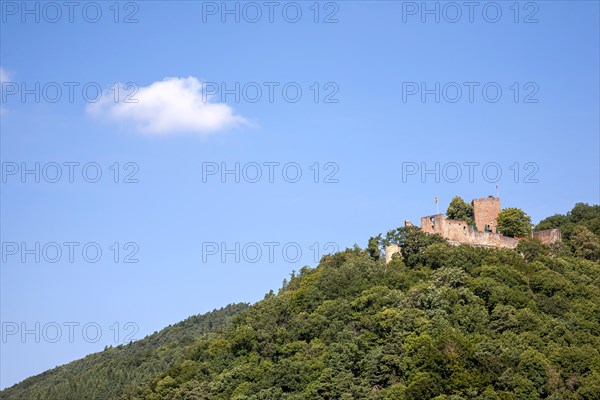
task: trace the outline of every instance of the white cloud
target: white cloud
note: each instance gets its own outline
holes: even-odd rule
[[[134,89],[125,90],[122,88],[116,102],[114,90],[106,90],[99,102],[87,104],[87,112],[98,117],[106,117],[111,120],[129,125],[138,132],[151,134],[164,135],[179,133],[189,133],[208,134],[247,123],[246,119],[234,113],[233,109],[227,104],[210,102],[210,97],[203,97],[202,91],[203,85],[196,77],[181,78],[169,77],[145,87],[140,87],[134,95]],[[130,100],[136,102],[125,102],[127,95],[131,95]]]
[[[1,67],[0,68],[0,82],[5,82],[10,80],[8,72]]]

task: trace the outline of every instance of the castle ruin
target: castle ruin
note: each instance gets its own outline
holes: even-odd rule
[[[445,214],[439,214],[421,217],[420,229],[424,232],[430,234],[438,234],[445,238],[450,244],[457,245],[462,244],[481,247],[502,248],[514,249],[522,238],[514,238],[505,236],[498,230],[497,217],[500,211],[500,197],[489,196],[485,198],[473,199],[471,203],[474,211],[474,224],[469,224],[463,220],[446,219]],[[545,231],[534,232],[532,236],[538,238],[543,244],[549,244],[561,240],[560,229],[550,229]],[[397,245],[393,244],[386,246],[386,262],[390,261],[393,254],[401,251]],[[405,226],[414,226],[410,221],[405,221]]]

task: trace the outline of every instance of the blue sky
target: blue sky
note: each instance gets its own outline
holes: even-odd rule
[[[222,2],[120,2],[118,16],[112,2],[78,3],[70,23],[68,9],[57,11],[32,1],[27,3],[34,14],[24,13],[21,2],[2,1],[0,29],[2,200],[1,318],[2,322],[1,387],[123,341],[130,332],[136,340],[174,322],[234,302],[256,302],[302,265],[314,266],[321,253],[358,244],[364,246],[369,237],[436,211],[433,199],[439,196],[441,212],[456,193],[468,200],[499,192],[503,206],[522,207],[536,222],[548,215],[567,212],[576,202],[599,203],[599,4],[595,2],[521,2],[517,11],[512,2],[480,2],[474,10],[452,3],[427,3],[440,16],[424,13],[420,2],[320,2],[277,2],[271,18],[265,3],[226,3],[241,14],[222,14]],[[23,168],[35,171],[39,162],[39,183],[34,173],[21,175]],[[95,88],[100,87],[104,96],[96,102]],[[68,95],[68,85],[74,88],[72,102]],[[94,262],[98,247],[103,254]]]

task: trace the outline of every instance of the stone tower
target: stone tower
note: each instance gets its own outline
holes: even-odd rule
[[[478,231],[486,231],[496,233],[497,231],[497,223],[496,219],[500,211],[500,198],[491,196],[485,198],[473,199],[472,204],[474,211],[475,224]]]

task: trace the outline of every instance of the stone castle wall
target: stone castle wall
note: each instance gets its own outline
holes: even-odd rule
[[[541,242],[547,245],[548,244],[556,242],[561,240],[561,234],[560,229],[549,229],[540,231],[536,232],[533,232],[533,236],[534,238],[538,238]]]
[[[512,249],[516,247],[518,243],[518,239],[511,238],[492,232],[475,231],[473,226],[467,224],[466,221],[445,219],[444,214],[421,217],[421,228],[425,233],[432,234],[436,233],[439,234],[453,244],[465,244],[474,246],[491,247],[508,248]]]
[[[496,219],[500,211],[500,199],[496,197],[490,196],[486,198],[473,199],[472,203],[474,210],[475,223],[478,231],[484,231],[497,232],[497,223]]]
[[[396,244],[390,244],[385,246],[385,253],[386,263],[389,263],[392,259],[393,254],[400,253],[400,247]]]

